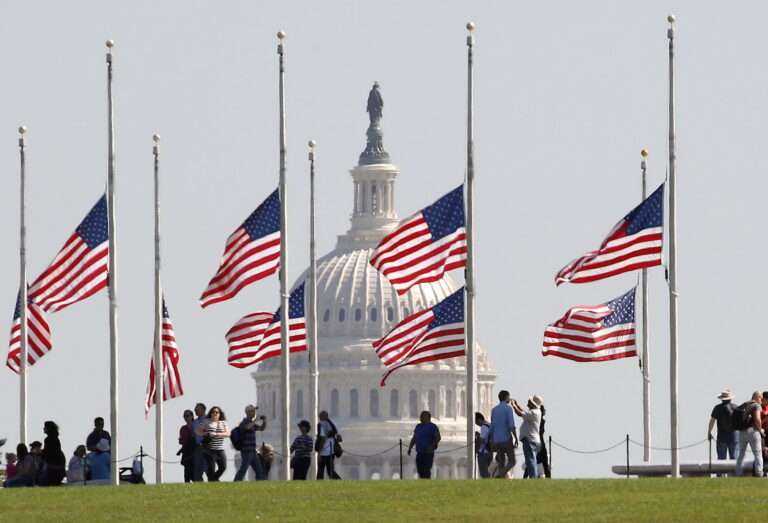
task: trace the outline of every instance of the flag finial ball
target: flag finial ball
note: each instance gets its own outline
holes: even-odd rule
[[[308,146],[310,149],[314,149],[316,146],[317,142],[314,140],[309,140],[308,142]]]
[[[285,39],[286,35],[286,34],[283,30],[277,32],[277,37],[280,41],[281,40]]]
[[[158,143],[160,140],[160,135],[156,133],[154,133],[152,138],[155,143]]]
[[[24,135],[27,131],[27,127],[23,125],[20,125],[18,129],[19,134]]]
[[[471,32],[472,31],[474,31],[476,26],[475,23],[470,21],[471,22],[467,22],[466,27],[467,30]]]
[[[671,24],[673,24],[676,20],[676,19],[675,15],[671,14],[669,16],[668,14],[667,21]]]
[[[647,148],[643,148],[641,151],[641,155],[644,159],[645,158],[648,156],[649,152]]]
[[[108,40],[107,40],[105,44],[107,48],[113,48],[115,44],[114,40],[110,40],[112,39]]]

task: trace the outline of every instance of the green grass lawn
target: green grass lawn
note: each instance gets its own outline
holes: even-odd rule
[[[563,480],[412,481],[262,482],[120,487],[1,489],[0,494],[0,521],[17,522],[36,521],[160,521],[169,522],[300,521],[304,522],[431,521],[601,521],[620,522],[643,521],[741,521],[762,519],[768,510],[768,481],[754,478],[723,479]]]

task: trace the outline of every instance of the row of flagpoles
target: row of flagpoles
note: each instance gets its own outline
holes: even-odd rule
[[[392,283],[398,294],[403,294],[416,284],[440,280],[448,270],[465,269],[465,287],[434,306],[408,316],[372,345],[386,368],[382,386],[391,373],[404,366],[457,357],[466,357],[467,477],[474,478],[474,414],[476,393],[473,246],[474,168],[473,117],[473,23],[467,23],[467,161],[464,184],[405,220],[378,244],[370,263]],[[314,142],[310,141],[310,259],[309,286],[302,282],[289,294],[287,275],[287,226],[284,32],[278,32],[279,79],[279,186],[227,240],[220,265],[200,299],[202,307],[234,298],[243,288],[280,271],[280,306],[276,313],[251,313],[240,319],[227,334],[230,365],[243,368],[270,357],[281,356],[281,455],[289,456],[290,398],[290,353],[309,350],[311,423],[317,424],[318,398],[318,374],[316,317],[316,267],[314,229]],[[112,100],[112,41],[108,45],[108,167],[107,190],[46,270],[30,287],[27,298],[24,205],[24,132],[20,128],[21,184],[20,276],[19,303],[27,303],[29,307],[18,307],[8,366],[20,373],[20,438],[26,442],[26,363],[34,363],[50,346],[50,335],[44,318],[35,311],[54,312],[90,296],[106,286],[109,290],[110,332],[110,415],[112,435],[112,456],[118,456],[118,334],[117,330],[114,195],[115,164]],[[643,271],[643,320],[646,316],[645,268],[661,264],[664,183],[614,227],[599,249],[574,260],[558,273],[556,283],[587,283],[639,269]],[[636,355],[634,326],[635,290],[604,305],[573,308],[546,330],[544,352],[580,361],[605,360]],[[155,334],[146,409],[154,403],[156,411],[157,482],[162,482],[162,400],[182,394],[175,338],[162,295],[159,214],[159,136],[154,135],[155,235]],[[677,453],[677,315],[675,277],[673,20],[670,15],[668,36],[670,44],[670,146],[668,187],[669,209],[670,367],[672,475],[679,476]],[[593,357],[607,338],[612,344],[606,357]],[[290,477],[289,459],[283,459],[280,469],[284,480]],[[632,248],[624,259],[612,259],[612,254],[628,247]],[[648,381],[647,348],[643,357],[644,383]],[[33,315],[34,336],[29,336],[28,312]],[[14,359],[15,331],[19,331],[19,349]],[[112,470],[112,484],[118,484],[117,467]],[[28,353],[30,343],[38,352],[33,359]],[[646,453],[649,442],[649,428],[646,424]],[[305,306],[305,288],[310,306]]]

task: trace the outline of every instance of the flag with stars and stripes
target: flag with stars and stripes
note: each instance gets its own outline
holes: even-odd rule
[[[27,315],[27,364],[31,366],[52,349],[52,341],[50,328],[41,308],[28,300]],[[21,355],[21,327],[20,292],[17,297],[10,337],[9,350],[6,365],[16,373],[20,373]]]
[[[400,322],[382,338],[373,342],[373,348],[387,370],[381,381],[382,387],[393,372],[405,366],[464,356],[465,352],[464,301],[464,289],[463,287],[442,301],[430,308],[411,315]]]
[[[183,390],[179,368],[179,354],[173,326],[163,297],[162,304],[162,313],[161,354],[163,370],[163,380],[162,389],[164,401],[183,395]],[[149,412],[151,408],[157,401],[156,376],[154,357],[151,357],[149,379],[145,404],[145,417]]]
[[[106,195],[103,195],[72,234],[46,270],[31,284],[28,294],[29,300],[35,303],[45,312],[56,312],[93,295],[108,286],[108,220]]]
[[[274,313],[258,312],[247,315],[240,319],[226,334],[226,338],[229,348],[228,361],[231,366],[239,368],[244,368],[264,360],[281,354],[281,308]],[[289,296],[289,348],[291,353],[302,352],[307,350],[304,300],[305,294],[304,290],[305,286],[303,282]]]
[[[222,258],[218,269],[200,298],[200,304],[204,308],[212,304],[228,300],[234,297],[246,286],[276,273],[279,269],[280,251],[280,202],[279,191],[275,190],[243,223],[227,240]]]
[[[544,335],[543,356],[556,356],[578,362],[590,362],[605,361],[636,356],[635,327],[635,287],[632,290],[617,298],[604,304],[593,306],[577,306],[568,310],[563,317],[547,327]]]
[[[441,280],[445,272],[466,266],[467,253],[463,191],[463,186],[459,186],[429,206],[401,222],[395,230],[383,238],[372,254],[370,263],[388,279],[399,295],[405,294],[413,285]]]
[[[645,200],[622,219],[611,231],[598,250],[590,252],[574,260],[558,272],[555,279],[556,285],[564,283],[588,283],[639,269],[661,265],[662,259],[664,192],[664,183]]]

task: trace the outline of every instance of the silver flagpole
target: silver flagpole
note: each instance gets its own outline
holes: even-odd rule
[[[109,40],[106,42],[107,50],[106,58],[108,77],[107,87],[108,101],[108,177],[107,186],[109,247],[108,270],[110,345],[110,405],[111,451],[112,463],[110,469],[111,485],[119,485],[119,471],[116,462],[119,457],[118,402],[118,340],[117,317],[116,278],[115,197],[115,148],[113,114],[113,97],[112,93],[113,69],[112,49],[115,41]]]
[[[317,327],[316,262],[315,231],[315,151],[316,143],[313,139],[308,142],[309,150],[308,158],[310,165],[310,248],[309,287],[308,335],[310,374],[310,418],[311,426],[316,429],[318,421],[318,413],[319,393],[318,370]],[[309,474],[311,480],[316,479],[317,459],[317,453],[312,452]]]
[[[162,353],[162,293],[160,277],[161,262],[160,245],[160,227],[159,223],[160,217],[159,192],[159,144],[160,138],[159,134],[153,134],[154,178],[154,224],[155,228],[154,235],[155,261],[154,290],[155,294],[154,305],[154,321],[155,325],[154,336],[155,397],[155,419],[156,458],[155,462],[156,468],[156,483],[160,485],[163,481],[162,465],[163,457],[163,419],[164,373]]]
[[[473,33],[475,26],[474,22],[469,22],[465,25],[469,33],[467,37],[468,59],[468,65],[467,132],[466,202],[466,231],[467,257],[465,278],[466,296],[466,391],[467,455],[467,479],[475,479],[474,423],[475,401],[477,392],[476,381],[475,356],[475,312],[474,308],[475,298],[474,265],[474,236],[473,225],[474,171],[473,114],[473,48],[474,42]]]
[[[23,125],[18,128],[19,135],[20,171],[20,273],[19,293],[20,313],[20,344],[19,365],[20,389],[19,393],[20,405],[20,431],[19,442],[27,443],[27,424],[28,420],[27,407],[27,370],[28,348],[27,293],[26,260],[26,237],[25,214],[26,209],[25,190],[26,167],[25,148],[25,135],[27,128]]]
[[[650,413],[651,407],[650,378],[648,342],[648,300],[647,269],[643,269],[641,273],[641,281],[642,299],[641,303],[642,313],[642,322],[641,326],[642,332],[642,367],[643,389],[643,449],[644,447],[643,458],[644,462],[649,463],[651,459],[650,449],[651,445],[651,417]],[[646,169],[647,169],[646,160],[649,151],[645,148],[641,150],[641,171],[642,175],[641,192],[641,201],[645,200],[647,196]]]
[[[669,239],[668,281],[669,291],[670,352],[670,418],[671,475],[676,478],[680,476],[678,441],[679,429],[678,422],[678,333],[677,326],[678,306],[677,302],[678,298],[676,283],[676,229],[675,154],[675,124],[674,101],[674,25],[675,17],[670,14],[667,19],[670,25],[667,34],[669,42],[669,175],[668,179],[669,199],[669,227],[668,231]]]
[[[280,279],[281,335],[282,356],[281,361],[281,399],[283,407],[281,414],[281,446],[282,460],[281,467],[283,479],[290,480],[290,443],[289,439],[290,417],[290,384],[289,321],[289,297],[287,275],[288,258],[287,253],[287,206],[286,183],[286,137],[284,87],[284,50],[283,41],[286,35],[282,30],[277,33],[278,38],[279,72],[279,122],[280,160],[279,173],[280,217],[281,246],[280,253]]]

